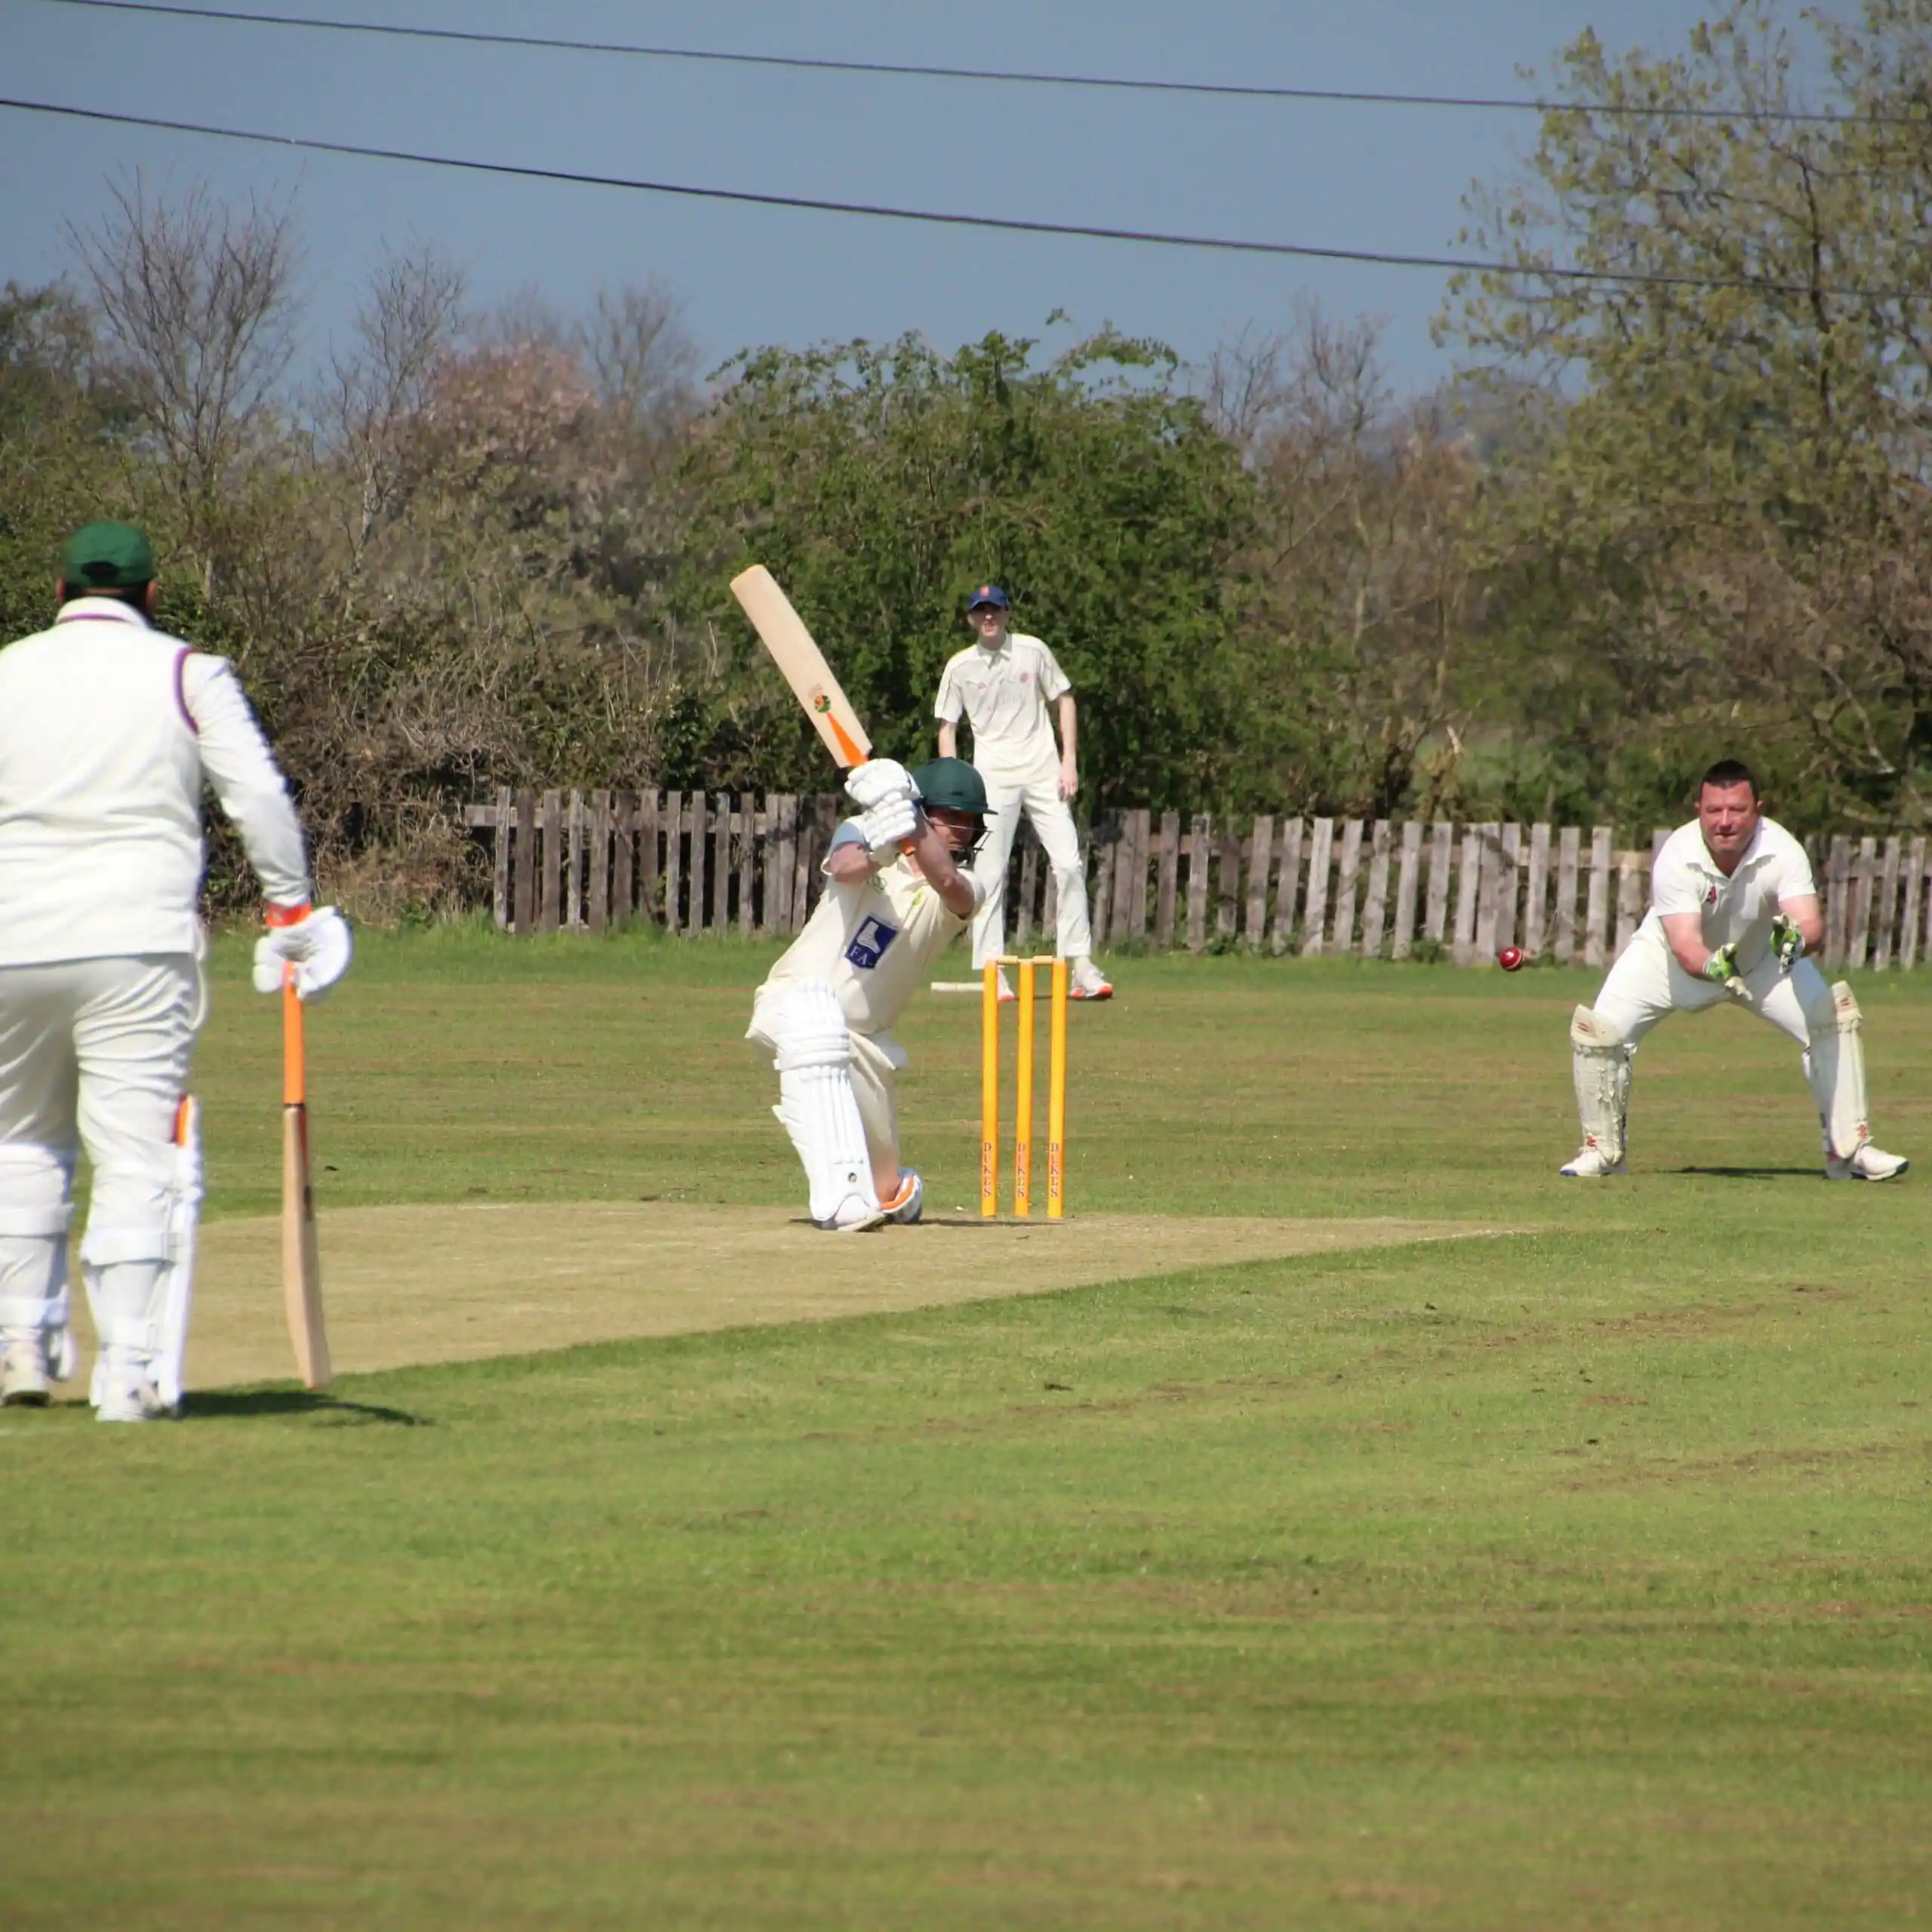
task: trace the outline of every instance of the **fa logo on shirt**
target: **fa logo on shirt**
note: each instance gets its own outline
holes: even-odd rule
[[[1714,881],[1709,885],[1705,897],[1705,903],[1707,907],[1715,907],[1719,899],[1719,888]]]
[[[846,949],[844,957],[856,969],[869,970],[876,968],[899,934],[899,931],[872,916],[865,918]]]

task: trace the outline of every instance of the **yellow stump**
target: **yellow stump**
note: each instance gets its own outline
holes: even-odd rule
[[[1048,1132],[1047,1216],[1051,1220],[1063,1218],[1064,1199],[1064,1160],[1067,1023],[1069,974],[1068,961],[1056,958],[1052,968],[1050,1027],[1050,1063]]]
[[[982,991],[982,1137],[980,1163],[980,1210],[983,1217],[995,1217],[998,1211],[999,1036],[998,965],[990,962],[983,968]]]
[[[1016,1085],[1014,1212],[1017,1218],[1030,1217],[1035,1039],[1035,974],[1031,962],[1019,969]]]

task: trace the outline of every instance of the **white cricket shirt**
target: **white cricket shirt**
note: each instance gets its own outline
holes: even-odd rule
[[[1769,818],[1761,818],[1752,841],[1728,878],[1709,854],[1697,820],[1680,827],[1665,841],[1653,866],[1651,906],[1643,924],[1661,940],[1663,915],[1698,912],[1704,942],[1713,951],[1728,943],[1738,946],[1738,965],[1747,970],[1758,963],[1767,951],[1770,920],[1782,900],[1815,896],[1817,889],[1809,858],[1801,844],[1785,829]]]
[[[1012,780],[1035,780],[1053,777],[1060,764],[1051,709],[1072,687],[1048,646],[1033,635],[1011,632],[998,648],[980,641],[955,655],[945,667],[935,704],[935,716],[956,726],[963,715],[972,730],[972,762],[983,773]]]
[[[238,829],[268,900],[285,905],[308,900],[309,886],[301,830],[284,782],[230,666],[153,629],[137,611],[113,598],[81,598],[63,605],[51,629],[0,649],[0,967],[90,958],[193,952],[199,941],[198,899],[205,860],[201,802],[205,780]]]
[[[820,902],[798,939],[776,964],[760,992],[800,980],[823,980],[832,984],[851,1028],[867,1035],[887,1033],[923,980],[931,961],[968,922],[950,912],[931,884],[902,857],[879,868],[867,879],[841,884],[828,881]],[[832,847],[863,840],[855,820],[841,826]],[[970,872],[961,872],[972,885],[976,908],[985,900],[986,885]]]

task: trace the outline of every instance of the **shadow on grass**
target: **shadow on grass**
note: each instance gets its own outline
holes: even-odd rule
[[[1820,1170],[1815,1167],[1802,1168],[1744,1166],[1705,1166],[1688,1165],[1673,1171],[1681,1175],[1732,1179],[1761,1180],[1787,1178],[1820,1179]]]
[[[278,1389],[189,1392],[183,1420],[190,1422],[238,1418],[313,1415],[335,1421],[342,1426],[432,1426],[432,1419],[387,1406],[350,1401],[319,1392]]]

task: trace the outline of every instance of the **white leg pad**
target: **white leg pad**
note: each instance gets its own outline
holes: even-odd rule
[[[1617,1029],[1590,1008],[1577,1007],[1571,1027],[1575,1091],[1585,1147],[1595,1149],[1611,1166],[1621,1161],[1626,1155],[1627,1112],[1631,1083],[1629,1050]]]
[[[804,981],[787,989],[765,1024],[777,1046],[781,1097],[776,1115],[788,1133],[806,1174],[812,1218],[822,1225],[848,1223],[879,1212],[866,1136],[852,1082],[851,1029],[832,986],[825,981]]]
[[[54,1380],[65,1380],[73,1374],[76,1359],[69,1327],[70,1307],[67,1263],[67,1236],[72,1213],[71,1201],[72,1156],[57,1149],[17,1143],[0,1147],[0,1338],[40,1343]]]
[[[1832,1012],[1830,1024],[1811,1026],[1810,1045],[1804,1057],[1805,1072],[1820,1114],[1828,1155],[1848,1161],[1872,1138],[1866,1117],[1866,1079],[1861,1035],[1862,1016],[1850,985],[1842,981],[1832,986]]]
[[[94,1377],[94,1400],[100,1407],[104,1390],[118,1380],[154,1381],[169,1256],[169,1232],[165,1218],[150,1224],[118,1226],[99,1224],[91,1215],[81,1247],[84,1278],[100,1346]]]

